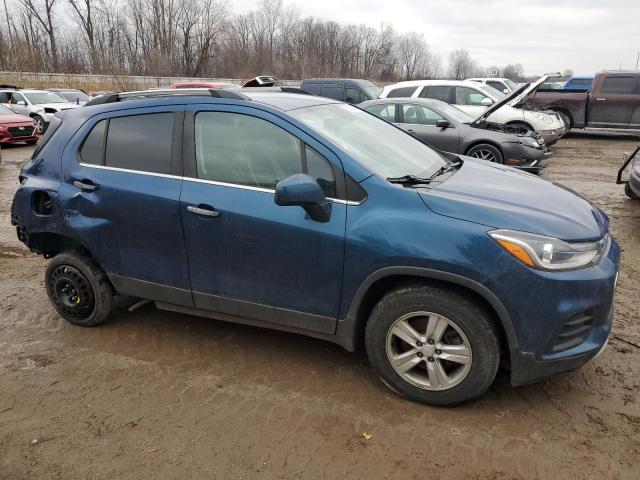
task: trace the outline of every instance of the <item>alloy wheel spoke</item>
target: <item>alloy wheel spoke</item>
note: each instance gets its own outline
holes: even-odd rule
[[[405,373],[413,368],[421,362],[424,361],[424,358],[417,356],[417,349],[412,349],[396,356],[391,359],[392,366],[400,373]]]
[[[448,321],[438,315],[429,315],[426,331],[426,335],[427,339],[433,340],[435,342],[439,342],[448,326]]]
[[[467,346],[463,345],[458,345],[440,344],[436,346],[441,353],[437,354],[437,357],[442,360],[445,360],[460,364],[467,365],[471,364],[471,354],[470,350]]]
[[[415,346],[417,342],[422,340],[422,336],[411,326],[407,320],[400,320],[394,325],[391,330],[391,334],[399,338],[411,346]]]
[[[434,361],[427,361],[427,369],[430,386],[433,388],[439,388],[447,386],[450,384],[450,380],[443,367],[439,360],[435,359]]]

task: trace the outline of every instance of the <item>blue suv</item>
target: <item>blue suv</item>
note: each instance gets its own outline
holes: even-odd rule
[[[389,388],[414,401],[448,406],[481,395],[490,386],[500,365],[509,368],[514,386],[584,365],[602,349],[610,334],[620,249],[609,233],[607,216],[588,201],[565,188],[511,168],[466,157],[440,153],[391,124],[353,106],[325,98],[277,92],[182,91],[111,94],[55,119],[22,171],[12,207],[12,221],[22,242],[49,259],[45,280],[48,296],[60,316],[77,325],[94,326],[108,318],[115,294],[153,302],[157,308],[299,333],[334,342],[351,351],[363,344],[374,370]]]

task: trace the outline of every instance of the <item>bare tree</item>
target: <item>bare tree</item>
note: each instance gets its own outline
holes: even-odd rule
[[[502,76],[509,79],[513,80],[515,82],[519,82],[523,80],[524,74],[524,69],[522,65],[518,63],[514,64],[509,64],[504,67],[502,71]]]
[[[472,76],[475,68],[475,63],[470,56],[468,51],[464,49],[459,49],[450,53],[449,60],[449,76],[453,79],[459,80],[468,78]]]
[[[412,32],[401,35],[397,42],[397,53],[400,64],[400,76],[407,80],[412,80],[424,65],[428,54],[428,47],[422,34]]]
[[[95,72],[99,70],[99,62],[97,49],[96,45],[95,30],[93,19],[93,15],[94,7],[98,0],[68,0],[85,34],[91,60],[91,70]]]
[[[53,70],[57,71],[59,66],[58,55],[58,51],[56,41],[56,30],[54,24],[54,7],[57,0],[19,0],[20,4],[24,7],[26,14],[30,17],[29,22],[33,26],[31,19],[35,19],[44,31],[48,38]]]

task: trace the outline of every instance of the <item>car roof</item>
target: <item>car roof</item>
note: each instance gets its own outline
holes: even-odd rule
[[[399,87],[424,86],[434,85],[447,86],[465,86],[478,87],[478,83],[468,80],[412,80],[410,81],[405,81],[386,86],[385,89],[386,90]]]
[[[322,83],[341,82],[357,84],[372,83],[365,79],[338,78],[312,78],[310,79],[304,79],[302,83]]]
[[[47,93],[51,93],[51,91],[42,89],[0,89],[0,91],[7,92],[29,93],[43,93],[43,92]]]
[[[448,105],[446,102],[436,99],[417,97],[394,97],[390,98],[383,98],[366,101],[358,105],[363,106],[377,104],[397,103],[402,104],[408,103],[417,104],[423,104],[428,106],[432,106],[437,108],[443,105]]]

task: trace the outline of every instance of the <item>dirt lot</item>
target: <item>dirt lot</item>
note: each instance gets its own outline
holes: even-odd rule
[[[131,314],[122,308],[108,324],[94,329],[75,328],[60,319],[49,304],[42,282],[45,261],[21,248],[9,223],[9,210],[20,164],[31,154],[28,147],[5,148],[0,173],[0,479],[207,478],[215,479],[291,478],[323,478],[574,479],[585,478],[640,479],[640,202],[629,201],[614,180],[617,162],[639,141],[635,137],[571,134],[559,143],[542,176],[574,188],[603,208],[611,218],[612,229],[623,248],[623,261],[617,298],[615,332],[603,354],[584,368],[535,385],[512,389],[502,376],[481,400],[453,409],[432,408],[408,402],[390,393],[375,377],[362,354],[350,354],[334,345],[303,337],[157,311],[147,306]]]

